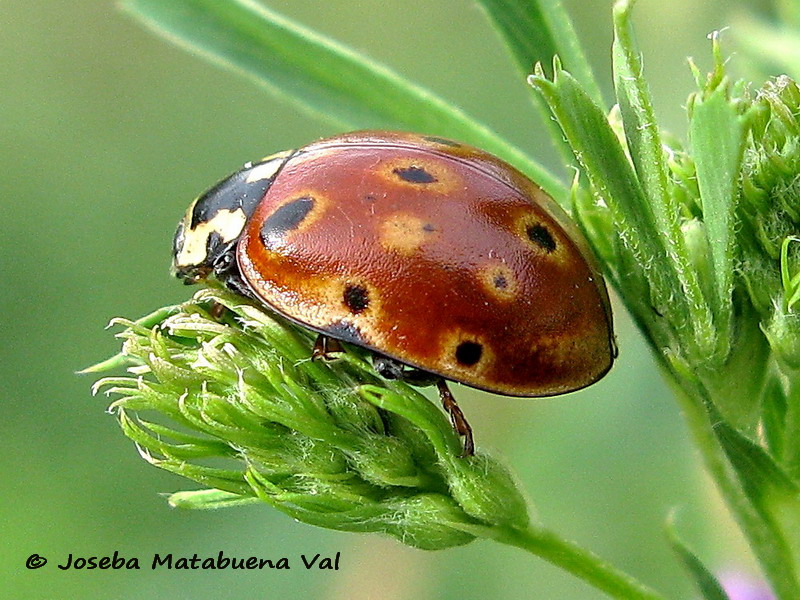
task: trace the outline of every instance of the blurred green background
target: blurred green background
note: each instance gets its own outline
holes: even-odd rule
[[[167,275],[168,256],[173,227],[193,196],[246,161],[337,132],[250,84],[158,39],[108,1],[0,1],[4,21],[0,41],[0,129],[2,164],[0,191],[5,208],[2,241],[2,309],[0,459],[2,478],[0,573],[4,598],[182,598],[447,599],[484,598],[591,599],[600,595],[563,573],[516,550],[482,542],[437,554],[411,550],[391,539],[326,531],[296,523],[266,506],[209,513],[170,510],[161,494],[193,486],[145,464],[106,411],[107,399],[88,394],[93,379],[73,372],[115,352],[117,344],[103,328],[112,316],[136,317],[191,293]],[[749,558],[692,451],[677,408],[644,345],[621,308],[617,312],[620,359],[613,372],[598,385],[565,398],[522,401],[459,389],[457,394],[477,433],[478,443],[502,453],[527,489],[542,520],[674,598],[694,596],[664,539],[663,522],[674,507],[683,534],[715,568],[750,570]],[[557,164],[530,107],[526,89],[480,10],[470,0],[353,1],[269,0],[271,7],[348,43],[454,101],[554,168]],[[684,134],[682,105],[693,84],[684,57],[694,55],[701,66],[709,66],[707,32],[728,25],[740,5],[725,1],[641,0],[635,20],[659,117],[674,133]],[[221,549],[229,556],[291,557],[291,571],[151,571],[148,565],[154,553],[214,555]],[[579,33],[608,90],[610,63],[610,0],[567,0]],[[71,553],[82,556],[112,554],[139,557],[142,571],[62,571],[56,568]],[[305,571],[299,553],[331,555],[341,551],[340,571]],[[47,567],[29,571],[24,563],[33,552],[48,557]]]

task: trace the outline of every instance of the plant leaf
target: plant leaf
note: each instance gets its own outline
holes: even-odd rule
[[[796,499],[798,511],[800,515],[800,488],[762,447],[740,433],[723,420],[714,425],[716,433],[732,464],[738,473],[749,496],[756,506],[761,506],[773,496],[784,496]]]
[[[668,292],[669,303],[665,303],[665,310],[675,322],[673,328],[682,338],[682,347],[693,351],[693,356],[713,359],[716,355],[716,332],[711,311],[704,297],[696,272],[692,266],[679,220],[680,212],[677,201],[670,192],[667,166],[648,88],[643,76],[639,52],[634,40],[631,19],[632,0],[619,0],[614,7],[614,25],[613,62],[615,86],[631,158],[647,201],[642,208],[651,213],[653,225],[651,229],[660,240],[666,253],[657,261],[664,264],[672,271],[669,278],[677,284]]]
[[[761,517],[764,531],[758,543],[762,551],[759,556],[765,569],[772,565],[784,565],[779,573],[772,572],[770,578],[781,598],[800,598],[800,584],[797,571],[800,560],[800,545],[798,531],[800,527],[800,488],[764,449],[743,435],[720,418],[715,427],[716,434],[740,480],[745,493]]]
[[[663,268],[664,248],[652,222],[644,192],[619,140],[600,107],[596,105],[573,77],[557,67],[553,81],[549,81],[539,69],[528,81],[544,98],[563,131],[592,186],[595,197],[599,197],[608,206],[613,222],[614,235],[620,240],[621,264],[649,265],[648,282],[644,281],[643,269],[625,269],[625,285],[620,288],[628,305],[638,318],[652,314],[651,285],[658,291],[657,296],[668,297],[676,285],[673,271]],[[649,320],[651,329],[666,326],[666,319]],[[658,307],[663,312],[666,307]]]
[[[384,66],[251,0],[128,0],[122,5],[153,29],[179,45],[200,53],[216,63],[247,75],[274,93],[292,101],[317,117],[344,129],[378,128],[408,129],[452,137],[478,146],[503,158],[521,169],[557,200],[563,201],[568,193],[564,184],[535,161],[456,107]]]
[[[666,533],[671,546],[693,578],[704,600],[730,600],[728,595],[711,572],[688,546],[682,541],[677,532],[673,518],[670,518],[666,525]]]
[[[538,63],[550,78],[553,74],[551,66],[556,55],[561,60],[561,64],[579,81],[597,104],[604,105],[602,95],[567,14],[559,0],[478,0],[506,45],[523,78],[530,74]],[[550,110],[538,95],[534,95],[534,103],[544,125],[549,130],[550,138],[566,165],[575,165],[574,158],[569,146],[550,117]]]
[[[602,94],[581,46],[571,22],[560,0],[477,0],[488,15],[504,41],[522,74],[526,76],[532,72],[535,64],[541,63],[548,78],[552,78],[553,73],[550,67],[554,57],[558,56],[564,69],[572,74],[582,85],[594,102],[600,105],[604,105]]]
[[[735,211],[738,199],[738,190],[745,138],[745,118],[739,114],[729,98],[727,80],[722,76],[723,62],[716,37],[713,44],[717,68],[709,85],[711,89],[695,96],[690,117],[689,132],[703,210],[703,218],[712,261],[715,292],[713,297],[715,318],[720,347],[727,347],[730,343],[731,327],[733,280],[736,257],[736,248],[734,242]]]
[[[787,408],[787,397],[781,381],[774,372],[767,380],[764,388],[762,409],[763,433],[767,448],[773,456],[784,457]]]

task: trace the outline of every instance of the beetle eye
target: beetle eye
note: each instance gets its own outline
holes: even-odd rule
[[[182,219],[178,226],[174,235],[173,242],[173,259],[177,258],[183,247],[185,239],[185,227],[184,222]]]

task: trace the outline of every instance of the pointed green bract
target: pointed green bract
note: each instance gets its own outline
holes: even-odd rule
[[[746,120],[730,97],[730,84],[724,74],[724,63],[716,34],[712,39],[715,58],[715,68],[703,90],[690,99],[689,134],[696,172],[706,238],[711,259],[713,286],[709,286],[709,295],[715,317],[715,325],[719,356],[727,356],[730,346],[733,307],[734,271],[739,258],[734,238],[739,196],[739,185],[746,131]]]
[[[595,202],[586,204],[588,209],[598,208],[591,216],[598,224],[604,218],[608,223],[603,229],[614,232],[615,239],[605,253],[614,252],[613,262],[605,265],[615,281],[625,280],[626,300],[636,304],[635,315],[652,313],[652,299],[660,294],[668,295],[674,286],[670,271],[658,259],[666,254],[647,209],[646,196],[620,142],[601,108],[596,105],[571,75],[560,68],[560,63],[556,61],[553,80],[546,79],[542,70],[537,70],[528,81],[542,96],[549,106],[561,127],[588,179]],[[646,273],[628,265],[647,265],[652,268]],[[583,215],[578,213],[577,218],[582,221]]]
[[[256,503],[258,502],[258,498],[248,497],[243,497],[239,495],[219,490],[209,489],[211,490],[203,490],[179,492],[171,494],[168,499],[170,506],[178,508],[201,510],[213,510]]]

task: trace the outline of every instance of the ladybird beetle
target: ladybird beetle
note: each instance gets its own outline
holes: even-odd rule
[[[502,160],[475,148],[445,138],[384,131],[365,131],[340,135],[248,164],[192,202],[176,231],[173,248],[173,273],[189,284],[213,275],[228,287],[265,305],[277,314],[318,333],[312,356],[326,358],[341,350],[340,341],[369,349],[378,374],[418,385],[435,385],[456,431],[464,437],[464,455],[473,454],[472,431],[446,385],[445,379],[508,396],[549,396],[578,390],[600,379],[610,368],[616,354],[609,300],[605,284],[585,239],[563,210],[533,182]]]

